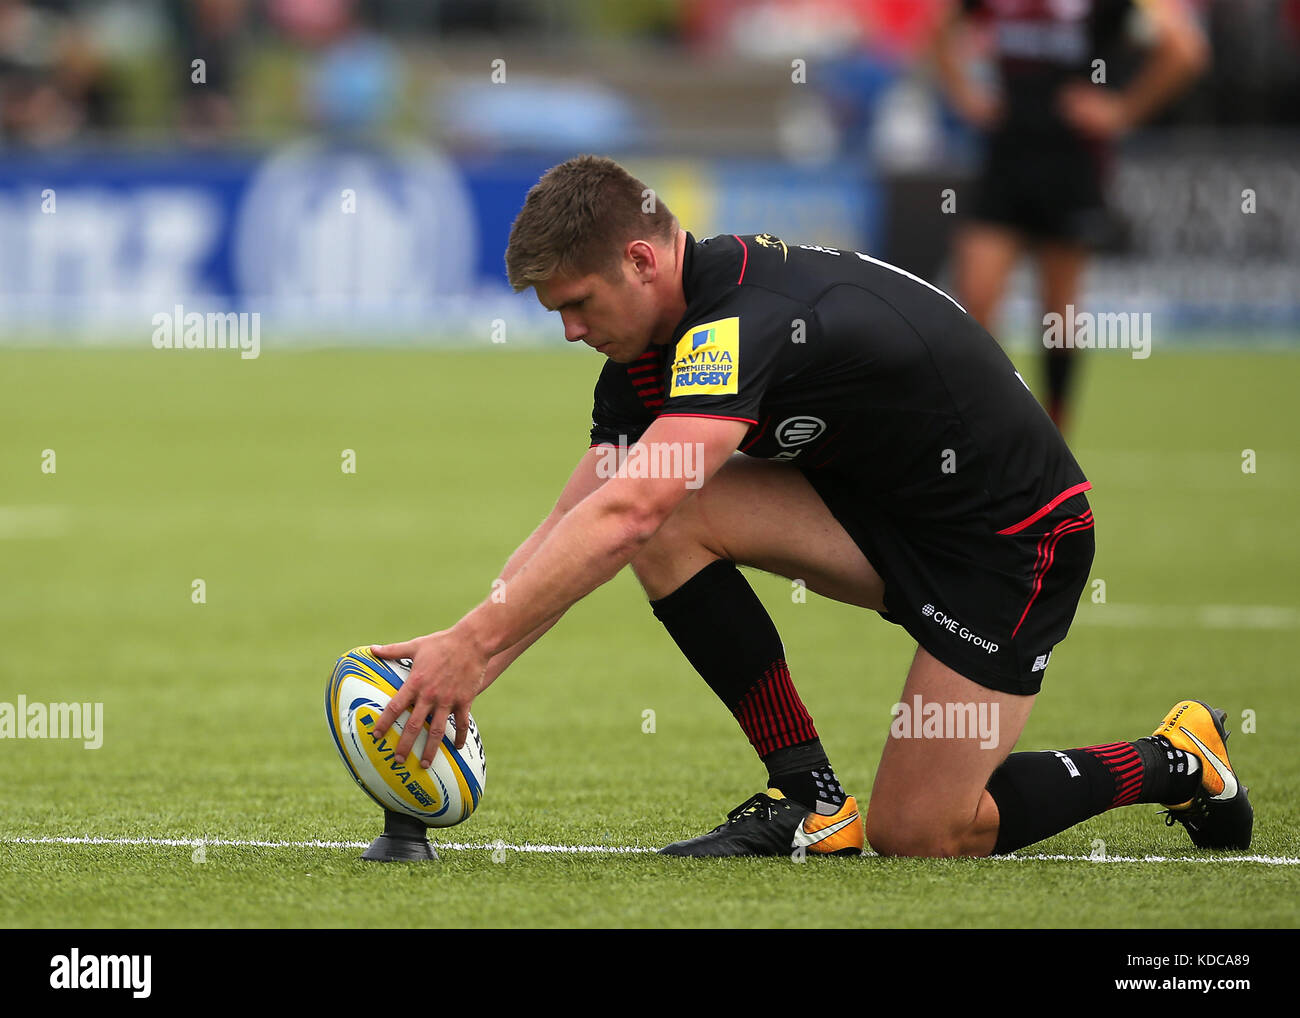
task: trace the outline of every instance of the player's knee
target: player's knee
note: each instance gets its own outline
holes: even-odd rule
[[[869,810],[865,823],[866,838],[872,850],[883,856],[938,858],[956,857],[964,854],[962,832],[952,825],[908,817],[883,815],[878,812]]]
[[[661,586],[664,578],[677,573],[676,563],[684,556],[698,550],[703,545],[696,512],[691,504],[693,500],[687,499],[660,527],[650,539],[637,553],[630,563],[634,573],[647,590]]]
[[[635,575],[642,586],[652,597],[656,595],[662,584],[660,579],[666,571],[667,562],[661,547],[657,547],[653,538],[629,563]]]

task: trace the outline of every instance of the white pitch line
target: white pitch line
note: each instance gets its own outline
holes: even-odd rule
[[[1290,857],[1277,857],[1258,855],[1235,855],[1184,857],[1150,856],[1133,857],[1123,856],[1107,856],[1103,858],[1093,858],[1092,856],[1041,854],[1021,856],[1015,855],[988,857],[1000,861],[1072,861],[1106,863],[1214,863],[1245,862],[1286,866],[1300,865],[1300,858]]]
[[[0,506],[0,539],[35,539],[60,537],[68,531],[68,510],[63,506],[26,505],[22,506]]]
[[[12,844],[114,845],[127,846],[188,847],[332,848],[364,849],[370,845],[369,841],[336,841],[314,840],[292,841],[265,841],[241,839],[207,838],[178,839],[174,838],[124,838],[44,836],[0,838],[0,842]],[[552,845],[443,842],[434,840],[432,844],[438,849],[494,851],[500,849],[522,853],[557,854],[635,854],[656,852],[657,848],[636,846]]]
[[[1132,628],[1189,628],[1235,630],[1300,630],[1300,607],[1285,605],[1246,605],[1216,604],[1180,606],[1176,605],[1129,604],[1117,603],[1083,606],[1076,616],[1076,621],[1084,625],[1109,626]]]
[[[9,844],[114,845],[122,846],[300,848],[363,849],[369,846],[370,841],[328,841],[322,840],[276,841],[212,838],[121,838],[54,836],[21,837],[0,838],[0,842]],[[1108,856],[1098,859],[1089,855],[1031,854],[984,857],[987,861],[1010,862],[1026,862],[1183,863],[1224,863],[1241,862],[1286,866],[1300,865],[1300,857],[1253,855],[1179,856]],[[455,851],[489,851],[502,850],[528,854],[648,854],[658,851],[652,847],[634,846],[566,845],[442,842],[434,840],[434,848]],[[867,852],[866,856],[875,857],[874,853]]]
[[[131,846],[182,847],[217,846],[240,847],[295,848],[313,847],[326,848],[362,848],[368,846],[369,842],[317,841],[267,841],[207,838],[178,839],[174,838],[118,838],[96,837],[48,836],[30,837],[20,836],[0,839],[3,843],[14,844],[112,845]]]

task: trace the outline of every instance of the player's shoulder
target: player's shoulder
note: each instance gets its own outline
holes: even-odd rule
[[[715,303],[733,294],[741,284],[745,262],[745,253],[742,239],[734,234],[721,234],[699,239],[689,238],[688,243],[692,244],[688,257],[686,278],[684,280],[688,304]]]
[[[748,308],[757,310],[782,297],[798,302],[806,301],[807,268],[796,256],[801,252],[781,238],[771,233],[722,234],[695,242],[686,289],[688,306],[703,313],[712,308],[727,306],[743,311]]]
[[[724,234],[695,242],[684,279],[687,308],[674,333],[672,344],[687,343],[692,352],[705,343],[737,344],[743,339],[746,346],[764,342],[770,337],[788,337],[791,319],[798,316],[801,304],[789,285],[791,281],[780,269],[789,249],[771,234],[746,235]]]
[[[696,241],[692,266],[692,281],[697,288],[715,291],[725,291],[755,285],[770,285],[778,281],[789,260],[791,249],[783,239],[771,233],[751,234],[721,234]]]
[[[791,250],[785,240],[771,233],[764,232],[753,234],[731,234],[710,238],[702,242],[700,250],[706,252],[705,258],[715,261],[719,269],[730,270],[734,286],[765,286],[778,290],[788,268]]]

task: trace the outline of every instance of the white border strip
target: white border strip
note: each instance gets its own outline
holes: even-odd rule
[[[0,843],[35,845],[49,844],[178,847],[227,847],[363,849],[369,846],[369,841],[326,841],[322,840],[276,841],[212,838],[129,838],[42,836],[0,838]],[[991,861],[1021,862],[1038,861],[1128,863],[1249,863],[1286,866],[1300,865],[1300,857],[1255,855],[1173,856],[1126,856],[1110,855],[1097,859],[1089,855],[1030,854],[985,857]],[[434,840],[434,848],[454,851],[504,851],[538,854],[647,854],[658,852],[656,848],[639,846],[564,845],[442,842]]]

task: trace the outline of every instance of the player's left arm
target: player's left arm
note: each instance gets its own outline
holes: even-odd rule
[[[689,476],[667,477],[628,476],[628,466],[637,454],[634,444],[622,469],[563,516],[506,587],[504,599],[483,601],[451,628],[389,647],[414,661],[410,677],[388,704],[373,733],[378,738],[409,708],[415,718],[429,717],[429,733],[422,766],[428,766],[442,738],[449,714],[456,717],[456,746],[463,746],[471,701],[482,686],[488,661],[613,577],[632,560],[684,500],[711,477],[736,450],[751,422],[715,417],[667,416],[658,417],[638,442],[651,457],[669,451],[659,462],[690,464]],[[396,759],[404,761],[419,732],[419,725],[408,725],[397,746]]]
[[[1181,92],[1207,68],[1210,57],[1209,46],[1202,31],[1183,0],[1141,0],[1139,5],[1151,36],[1149,53],[1135,78],[1118,94],[1083,84],[1063,90],[1062,100],[1065,116],[1084,132],[1103,136],[1117,136],[1139,125],[1154,115]]]

